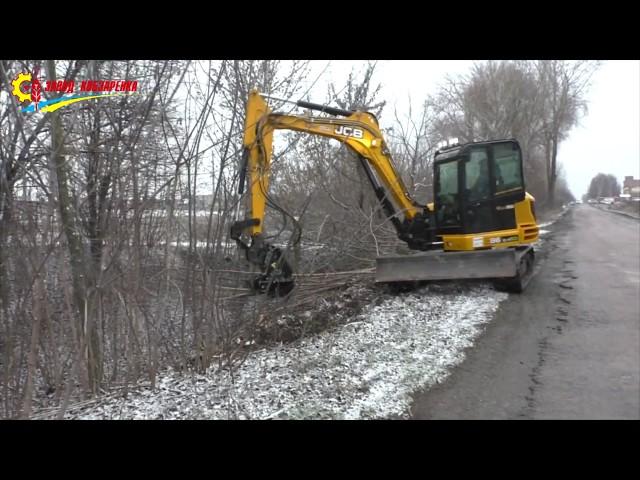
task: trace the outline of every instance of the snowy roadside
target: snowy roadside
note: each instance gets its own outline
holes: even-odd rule
[[[616,214],[630,218],[637,219],[635,220],[640,220],[640,216],[635,212],[639,209],[636,208],[635,211],[630,209],[628,210],[622,210],[618,208],[613,208],[612,209],[613,205],[609,205],[605,207],[604,205],[598,204],[592,204],[591,207],[599,210]]]
[[[407,417],[412,393],[440,382],[464,359],[464,352],[481,332],[507,294],[495,291],[490,285],[480,284],[471,285],[435,284],[409,293],[386,297],[379,306],[369,305],[349,323],[312,337],[304,338],[289,344],[250,353],[243,364],[231,374],[226,370],[212,368],[204,375],[188,375],[172,371],[165,372],[158,379],[156,389],[142,387],[130,392],[127,398],[108,397],[91,405],[70,410],[64,418],[75,419],[353,419]],[[562,211],[551,214],[539,224],[541,237],[550,232],[546,230],[570,210],[566,206]]]
[[[540,230],[539,233],[541,237],[549,233],[549,230],[545,227],[549,227],[561,218],[569,211],[571,207],[564,205],[561,211],[553,213],[548,216],[548,220],[544,222],[538,224]]]
[[[234,371],[233,381],[228,371],[211,369],[206,374],[189,376],[169,371],[158,379],[156,390],[146,388],[129,394],[127,398],[110,398],[91,406],[69,411],[64,418],[89,419],[246,419],[280,418],[285,419],[353,419],[407,417],[413,391],[441,382],[452,368],[464,359],[464,351],[492,317],[500,302],[509,296],[486,285],[464,286],[433,286],[386,299],[378,306],[368,306],[352,322],[330,331],[286,345],[251,353],[243,364]]]

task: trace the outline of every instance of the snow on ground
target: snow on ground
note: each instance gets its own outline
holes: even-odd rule
[[[570,210],[570,207],[566,205],[563,205],[562,209],[558,212],[554,212],[554,213],[550,215],[550,220],[547,221],[542,223],[538,223],[538,228],[543,229],[552,225],[557,221]],[[545,232],[548,233],[548,231]]]
[[[564,205],[561,211],[555,213],[551,215],[550,220],[538,224],[539,230],[539,236],[542,237],[552,232],[547,228],[552,226],[552,225],[566,214],[570,210],[570,206]],[[544,245],[544,240],[541,238],[538,244],[538,249]]]
[[[412,392],[442,381],[453,367],[463,361],[465,349],[471,345],[507,294],[495,291],[488,285],[480,285],[462,287],[433,285],[387,299],[377,306],[369,305],[352,322],[330,331],[289,344],[254,352],[230,375],[229,370],[211,368],[205,375],[184,375],[170,371],[159,377],[155,392],[147,388],[129,394],[128,398],[109,398],[94,406],[66,413],[66,418],[91,419],[277,419],[354,419],[407,417]]]
[[[243,364],[231,374],[228,370],[212,368],[204,375],[186,375],[170,370],[159,376],[155,391],[143,386],[129,393],[127,398],[108,397],[95,404],[69,410],[64,418],[95,419],[352,419],[407,417],[412,393],[443,381],[453,368],[464,359],[465,349],[471,346],[507,294],[496,291],[488,285],[477,284],[473,286],[431,285],[416,291],[388,298],[377,306],[369,305],[352,322],[335,329],[285,345],[261,350],[249,354]],[[539,224],[541,237],[550,232],[543,227],[549,227],[569,210],[564,209],[549,221]]]

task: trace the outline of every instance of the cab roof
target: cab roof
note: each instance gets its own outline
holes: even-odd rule
[[[442,162],[461,155],[467,152],[470,148],[485,145],[490,145],[500,143],[512,142],[519,146],[517,140],[510,138],[506,139],[485,141],[471,142],[452,146],[437,150],[434,156],[434,162]]]

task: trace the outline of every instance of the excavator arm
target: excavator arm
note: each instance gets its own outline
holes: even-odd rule
[[[275,130],[294,130],[339,140],[356,153],[386,214],[394,225],[400,238],[408,242],[412,248],[423,249],[419,244],[426,235],[414,235],[418,224],[423,230],[427,228],[426,207],[419,205],[411,198],[403,181],[394,166],[391,157],[375,116],[366,112],[342,110],[301,101],[296,103],[300,106],[322,111],[337,116],[331,117],[289,115],[272,112],[262,96],[254,89],[248,99],[243,143],[244,147],[240,175],[239,195],[243,193],[246,179],[250,194],[247,218],[234,222],[230,234],[246,252],[248,261],[259,266],[263,272],[252,285],[259,291],[287,290],[292,287],[291,270],[281,250],[265,242],[263,238],[265,211],[268,200],[273,134]]]

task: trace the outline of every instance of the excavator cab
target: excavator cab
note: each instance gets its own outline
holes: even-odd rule
[[[532,244],[537,240],[539,232],[534,213],[534,198],[525,191],[522,154],[518,142],[511,139],[454,145],[436,152],[434,159],[434,205],[429,221],[441,251],[429,251],[414,255],[378,257],[377,261],[376,280],[380,282],[394,282],[424,280],[493,279],[497,288],[521,293],[531,277],[534,254]]]
[[[437,235],[459,235],[513,229],[517,228],[514,204],[525,200],[525,188],[522,167],[522,157],[519,145],[516,140],[502,140],[504,141],[479,142],[450,147],[436,153],[434,161],[434,202],[436,231]]]

